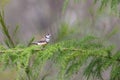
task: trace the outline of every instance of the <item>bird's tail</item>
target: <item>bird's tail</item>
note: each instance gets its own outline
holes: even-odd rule
[[[31,43],[31,45],[38,45],[36,44],[38,43],[35,42]]]

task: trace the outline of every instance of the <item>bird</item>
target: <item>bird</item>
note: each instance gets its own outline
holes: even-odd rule
[[[43,46],[49,43],[50,42],[51,34],[47,34],[44,36],[45,37],[40,40],[41,41],[33,42],[32,44],[36,45]]]

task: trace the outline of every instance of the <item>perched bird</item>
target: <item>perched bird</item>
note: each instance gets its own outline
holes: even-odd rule
[[[43,46],[49,43],[51,36],[51,34],[48,34],[44,36],[44,38],[39,41],[31,43],[33,44]]]

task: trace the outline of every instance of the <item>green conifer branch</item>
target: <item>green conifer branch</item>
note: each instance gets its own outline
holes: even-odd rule
[[[15,47],[15,45],[12,39],[12,37],[11,37],[7,27],[5,22],[4,19],[4,11],[1,11],[0,14],[0,22],[2,30],[7,39],[8,46],[11,47]],[[8,44],[8,42],[9,42],[9,43]]]
[[[57,61],[54,63],[58,63],[57,65],[61,66],[61,72],[62,70],[61,76],[66,75],[72,75],[73,73],[74,72],[78,70],[81,65],[82,65],[85,60],[89,59],[89,57],[95,58],[97,59],[101,58],[102,60],[106,60],[106,62],[104,64],[108,63],[109,61],[118,62],[119,60],[119,55],[110,57],[108,56],[108,52],[112,50],[112,49],[108,47],[108,48],[103,46],[103,47],[97,45],[96,41],[90,41],[95,39],[96,38],[92,39],[93,38],[89,36],[85,38],[80,40],[81,41],[77,40],[78,41],[76,44],[76,40],[73,40],[65,41],[54,44],[49,45],[43,48],[39,46],[34,46],[19,48],[19,47],[8,49],[2,49],[2,46],[0,49],[0,61],[1,61],[7,65],[13,64],[17,64],[16,65],[20,71],[23,67],[25,70],[26,74],[28,74],[28,71],[32,69],[32,68],[33,67],[37,67],[39,63],[39,68],[41,64],[41,69],[44,64],[45,64],[47,60],[52,59],[53,61]],[[30,63],[29,65],[30,60],[29,60],[33,54],[34,55],[36,56],[36,59],[32,65],[32,67],[30,67]],[[8,64],[9,57],[11,58],[11,62],[13,63]],[[90,72],[91,73],[87,75],[89,75],[92,73]],[[90,66],[92,64],[91,62]],[[90,70],[90,68],[87,69]],[[67,44],[70,43],[69,45]],[[95,66],[94,64],[93,67]],[[103,66],[102,64],[101,67]],[[105,67],[108,65],[104,66]],[[88,46],[89,44],[89,48]],[[95,63],[97,63],[96,61]],[[102,63],[101,61],[100,63]],[[27,73],[26,71],[27,69]]]

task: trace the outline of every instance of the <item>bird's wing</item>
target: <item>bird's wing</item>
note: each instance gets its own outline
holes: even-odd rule
[[[45,41],[46,38],[44,37],[39,40],[41,41]]]
[[[37,41],[37,43],[43,43],[47,41],[44,40],[39,40],[41,41]]]

